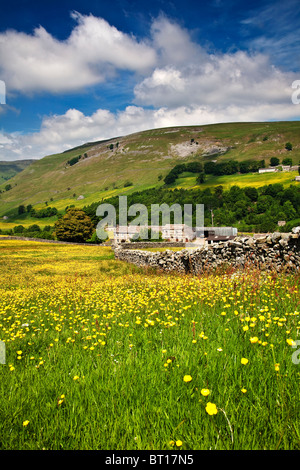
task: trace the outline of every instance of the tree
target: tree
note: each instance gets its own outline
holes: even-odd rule
[[[197,161],[193,161],[186,164],[186,171],[187,171],[195,173],[199,173],[203,171],[203,167],[202,163],[201,163]]]
[[[81,155],[77,155],[79,156],[74,157],[66,162],[71,166],[72,166],[77,163],[78,163],[79,159],[80,161]]]
[[[244,191],[246,196],[252,201],[256,201],[258,197],[258,192],[256,188],[254,187],[252,187],[248,186],[250,187],[245,187]]]
[[[40,232],[41,230],[42,229],[38,226],[40,225],[34,224],[32,225],[31,225],[27,228],[27,232]]]
[[[292,143],[291,142],[287,142],[285,146],[285,149],[289,151],[291,151],[293,147]]]
[[[24,231],[24,226],[22,225],[17,225],[19,226],[15,226],[13,230],[14,230],[14,233],[23,233]]]
[[[258,224],[258,228],[260,232],[273,232],[277,227],[276,221],[275,223],[270,216],[271,215],[262,215],[260,224]]]
[[[18,210],[18,214],[20,215],[24,213],[25,213],[26,210],[24,205],[19,205]]]
[[[63,241],[78,242],[84,242],[91,237],[94,229],[93,224],[90,218],[84,211],[79,209],[72,208],[68,209],[67,213],[55,223],[55,230],[56,236],[59,240]]]
[[[277,157],[271,157],[270,162],[271,166],[278,166],[280,161],[279,160]]]
[[[219,198],[221,198],[223,194],[223,186],[221,185],[219,185],[214,188],[215,195]]]
[[[199,184],[203,184],[205,181],[205,176],[206,176],[204,172],[201,172],[198,176],[196,180],[197,183]]]
[[[295,218],[297,214],[292,204],[289,200],[288,200],[284,202],[283,206],[283,210],[286,216],[287,221],[288,220],[291,220]]]

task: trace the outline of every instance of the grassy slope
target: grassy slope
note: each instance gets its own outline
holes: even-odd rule
[[[30,160],[8,161],[0,161],[0,184],[7,181],[17,174],[22,171],[34,161],[29,159]]]
[[[293,157],[293,164],[298,164],[300,157],[300,121],[293,122],[235,123],[170,128],[150,130],[111,140],[107,142],[91,144],[83,148],[78,148],[59,154],[48,156],[36,161],[10,180],[11,190],[0,194],[0,217],[15,209],[21,204],[32,204],[37,208],[45,207],[45,201],[61,210],[71,204],[80,207],[113,195],[123,194],[152,187],[162,186],[163,182],[158,180],[159,175],[165,176],[176,163],[198,159],[203,162],[214,159],[220,161],[230,159],[242,160],[253,159],[265,159],[268,166],[271,156],[277,156],[281,161],[285,156]],[[226,187],[236,184],[242,185],[249,184],[257,186],[279,181],[289,185],[295,175],[290,173],[264,175],[237,175],[213,178],[208,178],[204,187],[222,184]],[[173,187],[195,187],[195,175],[185,178],[180,178]],[[89,156],[71,167],[66,164],[69,159],[85,152]],[[207,155],[211,149],[217,147],[231,147],[224,155]],[[293,143],[293,151],[289,152],[284,149],[285,143],[289,141]],[[1,228],[9,227],[11,221],[1,222]],[[125,181],[131,181],[134,185],[124,188]],[[78,195],[84,195],[84,199],[77,201]],[[39,219],[39,223],[49,223],[49,221]],[[114,150],[109,149],[110,143],[114,143]],[[2,191],[7,182],[0,185]],[[32,218],[28,223],[35,223]],[[23,225],[28,225],[24,219]],[[269,140],[262,140],[265,136]],[[13,225],[17,223],[14,218]],[[193,145],[190,139],[194,139]]]

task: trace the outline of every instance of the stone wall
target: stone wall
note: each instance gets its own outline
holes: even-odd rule
[[[183,242],[167,242],[162,242],[124,242],[119,244],[115,246],[115,248],[124,249],[141,249],[154,248],[181,247],[185,247],[187,243]]]
[[[210,245],[192,250],[185,249],[175,252],[168,250],[161,252],[152,252],[137,250],[115,248],[115,255],[116,259],[123,260],[134,264],[138,266],[157,268],[167,272],[190,273],[195,275],[210,271],[222,266],[231,266],[237,268],[251,267],[254,266],[263,270],[275,270],[279,272],[283,270],[299,271],[300,261],[300,232],[296,230],[294,233],[282,233],[276,232],[261,238],[255,239],[252,237],[237,237],[233,240],[221,243]]]

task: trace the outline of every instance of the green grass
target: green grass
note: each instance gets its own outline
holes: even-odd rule
[[[283,449],[300,449],[299,380],[299,364],[291,360],[295,350],[286,342],[296,338],[299,330],[299,277],[255,272],[229,272],[195,278],[187,276],[165,275],[142,269],[113,259],[113,254],[108,247],[69,246],[30,242],[2,241],[0,245],[0,339],[6,341],[7,363],[0,366],[0,449],[129,450],[165,450],[218,449],[226,450]],[[209,415],[205,409],[209,401],[217,406],[217,414]],[[209,396],[202,395],[202,389],[209,389]],[[248,359],[246,366],[241,363],[242,357]],[[192,378],[188,383],[184,379],[186,375]]]
[[[20,160],[18,161],[13,161],[9,162],[9,161],[0,162],[0,184],[4,183],[5,182],[4,186],[10,184],[9,179],[10,179],[29,165],[35,161],[33,160]]]
[[[174,184],[170,185],[170,188],[178,188],[190,189],[198,187],[200,189],[211,188],[220,185],[226,190],[235,185],[242,187],[250,186],[259,187],[270,184],[281,183],[284,187],[288,187],[291,184],[298,184],[300,183],[295,181],[295,176],[299,176],[297,171],[293,171],[289,172],[264,173],[262,174],[257,173],[245,174],[239,174],[219,176],[207,175],[206,178],[205,183],[198,185],[196,181],[197,176],[187,176],[178,178]]]

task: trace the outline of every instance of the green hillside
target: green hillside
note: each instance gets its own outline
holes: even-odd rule
[[[20,205],[33,205],[36,209],[43,208],[47,205],[57,208],[59,212],[72,204],[79,207],[119,194],[128,194],[150,188],[160,187],[164,185],[163,179],[175,165],[183,162],[198,161],[204,163],[208,161],[222,162],[229,160],[243,161],[248,160],[264,160],[269,167],[271,157],[278,157],[280,161],[289,156],[295,166],[300,160],[300,121],[289,122],[235,123],[155,129],[105,141],[87,144],[59,154],[47,156],[32,163],[9,180],[12,189],[6,190],[7,182],[0,183],[0,208],[1,228],[16,224],[16,211]],[[258,186],[275,182],[280,182],[285,185],[291,184],[295,175],[287,171],[274,174],[254,174],[219,176],[209,176],[202,187],[207,187],[221,184],[227,187],[236,184]],[[183,175],[169,188],[182,187],[187,189],[197,187],[196,175]],[[294,145],[292,151],[285,150],[285,145],[288,141]],[[28,221],[24,215],[20,223],[24,225],[34,222]],[[8,216],[7,220],[3,221],[3,216]],[[49,222],[42,219],[42,223]]]
[[[22,171],[28,166],[35,161],[33,160],[21,160],[17,161],[0,161],[0,184],[10,179],[17,174]]]

